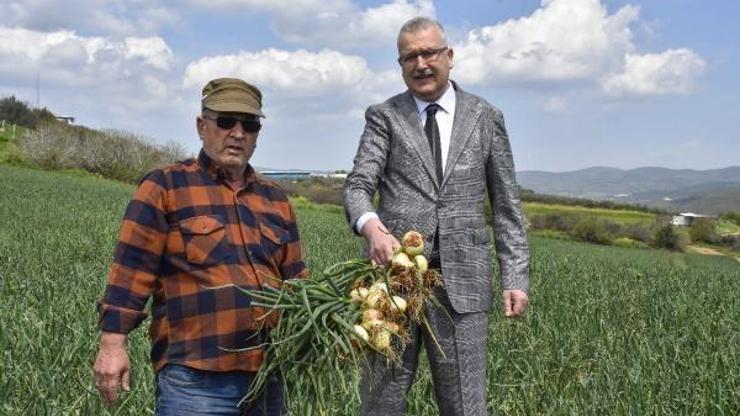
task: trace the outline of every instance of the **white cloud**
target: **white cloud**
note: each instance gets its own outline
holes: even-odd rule
[[[45,32],[0,26],[0,92],[27,90],[34,89],[38,78],[44,105],[51,105],[52,110],[67,113],[108,114],[116,117],[127,117],[160,108],[176,100],[179,89],[169,71],[173,57],[170,49],[162,39],[157,37],[142,38],[130,37],[119,40],[102,37],[83,37],[72,31]]]
[[[637,19],[639,10],[629,4],[610,16],[599,0],[552,0],[543,2],[542,8],[536,10],[532,15],[471,31],[463,44],[455,46],[456,64],[455,77],[467,83],[499,83],[519,81],[561,81],[585,79],[597,75],[620,60],[625,52],[632,50],[630,23]]]
[[[621,72],[605,77],[602,83],[602,87],[608,94],[617,96],[632,95],[689,94],[693,89],[694,80],[703,72],[706,65],[703,59],[689,49],[670,49],[662,53],[638,55],[629,53],[625,58],[625,63]]]
[[[47,79],[62,86],[90,85],[118,77],[127,70],[129,73],[148,68],[167,69],[172,59],[172,52],[163,40],[157,37],[145,38],[131,37],[118,41],[100,37],[82,37],[71,31],[43,32],[0,26],[0,73],[18,79],[34,76],[40,70]]]
[[[314,13],[323,10],[339,10],[348,8],[352,4],[347,0],[190,0],[189,3],[199,7],[223,10],[249,10],[269,11],[281,14],[295,14]]]
[[[142,38],[137,38],[129,37],[124,40],[124,55],[126,59],[140,58],[154,67],[160,69],[168,69],[170,65],[173,56],[172,52],[164,41],[164,40],[158,37]]]
[[[610,15],[600,0],[543,0],[541,7],[528,16],[469,31],[466,40],[453,46],[455,51],[455,66],[452,77],[468,84],[496,84],[547,83],[557,86],[571,85],[575,83],[601,85],[602,89],[613,96],[687,93],[691,91],[694,79],[700,75],[705,65],[703,60],[693,51],[686,49],[672,49],[656,54],[639,54],[634,44],[630,26],[639,22],[639,8],[628,4]],[[558,107],[557,102],[548,102],[543,109],[550,111]]]
[[[205,84],[210,79],[218,77],[239,77],[254,83],[261,87],[274,90],[288,96],[314,96],[332,92],[339,92],[343,89],[355,87],[367,75],[368,71],[365,60],[358,56],[346,55],[336,51],[326,49],[315,53],[304,50],[288,51],[270,48],[259,52],[241,52],[237,54],[206,57],[191,63],[186,67],[183,84],[186,88],[199,87]]]
[[[274,31],[284,39],[294,43],[335,47],[348,47],[366,45],[376,45],[385,46],[394,45],[398,29],[407,20],[418,15],[435,16],[435,8],[432,0],[396,0],[373,7],[362,9],[349,0],[334,0],[330,1],[308,0],[297,1],[279,0],[191,0],[190,3],[198,7],[233,13],[237,10],[248,10],[252,12],[262,12],[271,15],[272,19],[271,25]]]
[[[364,114],[364,112],[366,106],[372,103],[379,103],[400,92],[404,91],[406,88],[399,70],[393,70],[375,71],[369,70],[365,75],[361,82],[356,88],[355,94],[357,99],[358,106]]]
[[[47,32],[73,28],[105,35],[128,36],[138,36],[156,34],[162,26],[180,21],[177,7],[168,6],[168,0],[32,0],[0,2],[0,14],[5,25],[22,27]]]

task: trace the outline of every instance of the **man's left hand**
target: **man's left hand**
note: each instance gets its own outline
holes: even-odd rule
[[[515,290],[504,290],[503,293],[504,311],[506,317],[515,317],[521,315],[526,310],[528,303],[528,297],[527,293],[521,290],[513,289]]]

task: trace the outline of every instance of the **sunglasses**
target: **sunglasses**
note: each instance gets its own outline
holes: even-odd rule
[[[203,117],[207,119],[214,120],[219,128],[226,130],[230,130],[234,128],[239,121],[244,132],[249,133],[258,133],[261,128],[261,124],[259,121],[252,118],[244,118],[224,115],[214,116],[204,115]]]
[[[416,52],[412,52],[404,55],[401,55],[398,59],[399,64],[404,65],[404,64],[409,65],[414,64],[420,56],[424,61],[431,61],[436,60],[440,53],[449,48],[445,46],[440,48],[434,49],[424,50]]]

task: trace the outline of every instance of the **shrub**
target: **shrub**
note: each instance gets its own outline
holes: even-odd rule
[[[565,216],[554,214],[549,214],[545,215],[534,215],[529,218],[531,229],[540,230],[548,229],[568,232],[572,231],[576,224],[577,220],[573,217]]]
[[[644,226],[637,224],[631,224],[623,227],[621,233],[624,237],[641,242],[647,245],[651,245],[653,241],[653,235],[649,229]]]
[[[656,231],[654,236],[653,243],[654,247],[659,248],[663,248],[676,251],[684,251],[687,244],[686,237],[677,232],[674,226],[670,224],[664,224],[666,225],[659,226]]]
[[[610,232],[610,227],[607,221],[592,217],[587,217],[578,221],[573,230],[572,235],[579,240],[589,242],[600,244],[610,244],[613,235]]]
[[[45,108],[39,109],[33,109],[26,103],[15,98],[15,96],[0,98],[0,119],[4,120],[7,122],[30,128],[36,127],[38,123],[56,121],[55,115]]]
[[[282,188],[292,197],[304,197],[309,201],[316,204],[330,204],[342,206],[343,202],[342,187],[343,189],[343,180],[331,178],[318,178],[314,177],[307,180],[280,180],[279,182]]]
[[[689,235],[692,242],[702,242],[713,243],[717,242],[717,237],[715,229],[715,223],[712,219],[706,218],[696,218],[691,224],[689,228]]]
[[[740,235],[724,235],[718,238],[718,242],[720,245],[728,247],[732,249],[732,250],[736,250],[740,251]]]
[[[179,145],[172,143],[162,146],[158,146],[141,137],[122,131],[99,131],[77,126],[71,126],[61,123],[47,123],[41,125],[34,130],[30,130],[18,139],[17,147],[25,160],[44,169],[80,169],[109,178],[131,182],[137,181],[147,172],[157,167],[168,164],[185,157],[185,153]]]
[[[725,212],[720,214],[719,217],[722,219],[732,222],[737,225],[740,226],[740,211],[728,211],[730,212]]]

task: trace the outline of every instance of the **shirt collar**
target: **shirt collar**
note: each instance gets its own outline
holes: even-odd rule
[[[452,84],[448,79],[448,86],[444,93],[439,99],[435,101],[441,108],[441,110],[447,113],[451,113],[455,106],[455,91]],[[432,103],[432,102],[425,101],[413,95],[413,97],[417,107],[417,112],[421,115],[425,110],[428,105]]]
[[[198,161],[203,170],[207,172],[214,180],[225,183],[227,176],[224,170],[211,159],[202,148],[198,156]],[[251,165],[247,164],[244,175],[244,187],[245,187],[255,180],[255,172]]]

